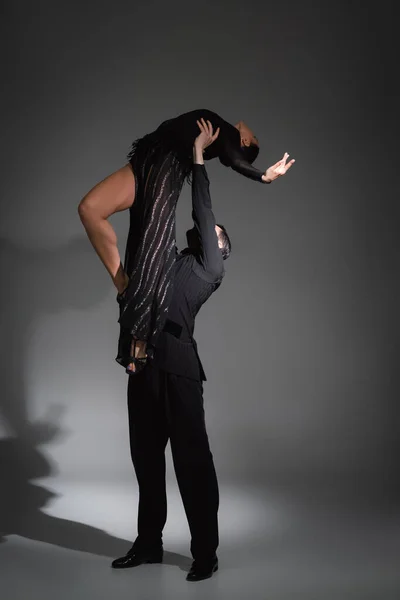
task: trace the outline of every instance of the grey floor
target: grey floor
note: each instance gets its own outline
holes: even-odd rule
[[[24,498],[12,504],[3,503],[8,513],[8,530],[1,539],[0,554],[1,600],[91,599],[128,598],[143,600],[194,598],[209,599],[290,600],[294,599],[321,600],[398,600],[400,596],[400,515],[394,503],[341,491],[322,483],[290,485],[286,482],[274,482],[268,487],[221,484],[219,571],[211,580],[195,583],[186,582],[185,577],[191,563],[188,531],[181,502],[175,485],[169,488],[168,522],[164,534],[165,559],[163,565],[147,565],[125,571],[115,571],[110,568],[111,559],[126,552],[134,535],[137,496],[134,485],[64,482],[55,480],[52,488],[35,485],[28,493],[48,494],[47,503],[37,500],[38,509],[23,510]]]

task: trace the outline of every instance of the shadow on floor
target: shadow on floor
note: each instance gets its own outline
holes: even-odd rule
[[[32,326],[42,315],[57,313],[69,308],[90,309],[103,301],[108,292],[104,277],[96,275],[99,271],[98,259],[86,238],[80,236],[57,248],[24,248],[4,239],[0,239],[0,272],[2,279],[0,294],[0,308],[2,339],[0,354],[2,369],[0,400],[0,419],[5,436],[0,441],[0,542],[5,543],[11,534],[69,549],[112,558],[124,555],[131,546],[132,542],[114,537],[95,527],[47,515],[43,510],[54,496],[53,492],[35,483],[36,479],[54,476],[57,472],[57,465],[43,452],[43,448],[55,439],[69,434],[61,426],[63,406],[52,406],[42,420],[33,423],[29,416],[28,400],[29,396],[25,381],[24,363],[27,359],[29,333]],[[178,554],[165,552],[164,562],[184,569],[188,568],[189,559]]]

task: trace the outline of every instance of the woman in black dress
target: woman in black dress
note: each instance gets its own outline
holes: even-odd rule
[[[208,146],[204,154],[205,161],[217,157],[222,164],[253,180],[263,183],[269,183],[286,172],[295,160],[286,163],[288,154],[265,172],[260,171],[251,165],[259,153],[258,139],[242,120],[234,127],[215,113],[204,109],[189,112],[164,122],[153,132],[135,141],[128,156],[129,164],[99,183],[84,197],[79,206],[79,213],[90,240],[113,279],[118,291],[120,333],[129,331],[133,344],[127,344],[128,335],[120,335],[117,360],[130,373],[139,372],[144,366],[147,358],[152,356],[158,335],[164,326],[173,288],[173,268],[175,260],[175,214],[176,204],[185,180],[189,180],[193,161],[192,150],[195,138],[200,134],[208,137]],[[107,220],[110,215],[125,208],[130,208],[130,225],[123,267],[120,261],[114,232]]]

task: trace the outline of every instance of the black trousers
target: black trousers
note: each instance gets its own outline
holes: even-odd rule
[[[144,546],[160,545],[162,533],[167,518],[166,475],[165,449],[169,438],[176,476],[191,534],[190,550],[194,559],[206,559],[214,554],[219,544],[217,512],[219,505],[219,495],[218,484],[205,424],[202,382],[168,373],[156,367],[150,361],[141,373],[129,376],[128,391],[128,406],[131,455],[139,487],[138,534],[137,542]]]

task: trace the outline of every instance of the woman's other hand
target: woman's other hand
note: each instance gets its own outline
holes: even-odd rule
[[[282,159],[272,166],[267,169],[265,173],[262,177],[262,179],[265,183],[269,183],[273,181],[279,177],[285,175],[292,165],[293,165],[295,161],[293,158],[289,163],[285,164],[290,154],[285,153]]]

